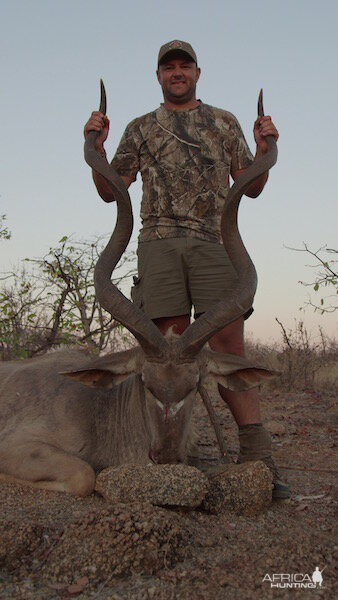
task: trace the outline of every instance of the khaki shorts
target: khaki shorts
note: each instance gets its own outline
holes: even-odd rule
[[[181,237],[140,242],[138,248],[138,277],[134,279],[134,285],[131,291],[132,301],[147,314],[151,319],[184,315],[190,315],[193,306],[195,315],[206,311],[213,304],[226,296],[232,290],[238,279],[226,252],[221,244],[190,238]],[[254,309],[250,309],[244,318],[248,318]]]

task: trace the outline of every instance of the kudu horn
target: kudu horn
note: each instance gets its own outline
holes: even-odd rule
[[[123,181],[106,159],[99,154],[95,148],[95,141],[100,133],[92,131],[87,134],[84,146],[84,156],[87,163],[92,169],[104,177],[113,194],[117,204],[117,219],[114,231],[107,245],[99,257],[94,274],[94,281],[97,298],[102,307],[110,313],[113,317],[124,325],[137,339],[148,358],[156,359],[166,355],[168,348],[167,342],[153,322],[137,307],[123,295],[111,281],[112,274],[128,244],[132,233],[133,225],[133,218],[130,197],[127,189]],[[101,79],[101,97],[99,111],[106,115],[106,95],[104,85]]]
[[[277,146],[273,136],[267,136],[266,140],[268,148],[266,154],[253,163],[235,182],[229,191],[223,210],[221,224],[221,233],[224,247],[236,271],[238,278],[237,284],[228,296],[215,304],[199,318],[185,331],[177,342],[179,354],[182,359],[189,359],[196,355],[206,342],[216,333],[232,322],[244,315],[251,308],[257,285],[257,277],[255,268],[248,253],[245,248],[238,230],[238,209],[240,201],[243,195],[255,179],[270,169],[277,162]],[[258,115],[264,117],[262,91],[260,91],[258,102]]]

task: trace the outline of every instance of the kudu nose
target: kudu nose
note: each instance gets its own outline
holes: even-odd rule
[[[157,450],[151,448],[149,452],[149,457],[151,461],[155,464],[179,464],[184,462],[184,458],[181,452],[178,453],[176,447],[168,447],[170,448],[165,448]]]
[[[152,462],[156,464],[159,462],[159,455],[156,451],[150,450],[149,453],[149,457]]]

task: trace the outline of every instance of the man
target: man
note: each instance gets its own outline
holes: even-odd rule
[[[277,141],[278,133],[269,116],[256,118],[253,131],[256,144],[256,155],[252,156],[236,118],[230,113],[207,105],[196,98],[196,85],[200,75],[196,54],[190,44],[177,40],[162,46],[159,52],[157,78],[163,93],[164,103],[156,110],[132,121],[126,129],[112,163],[128,189],[140,170],[143,182],[143,195],[141,207],[142,228],[139,236],[138,259],[138,278],[132,291],[132,298],[154,321],[164,335],[171,326],[180,335],[189,325],[192,305],[196,317],[207,310],[211,304],[225,296],[233,286],[237,276],[224,250],[220,236],[220,218],[229,187],[229,175],[235,181],[244,170],[267,151],[266,136],[272,135]],[[229,406],[239,428],[240,452],[239,461],[263,460],[272,471],[274,482],[274,497],[285,498],[290,496],[288,487],[280,481],[271,453],[271,437],[261,423],[258,395],[254,389],[240,394],[221,388],[220,393]],[[227,326],[210,340],[210,346],[214,351],[244,356],[243,322],[252,312]],[[91,130],[100,132],[96,141],[96,150],[105,157],[104,143],[108,135],[110,120],[99,112],[93,112],[84,129],[84,136]],[[93,171],[93,178],[99,194],[108,203],[115,199],[103,177]],[[268,177],[267,172],[253,182],[245,194],[250,197],[257,197],[263,189]]]

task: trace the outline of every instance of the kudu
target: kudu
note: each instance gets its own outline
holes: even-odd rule
[[[129,194],[122,180],[95,150],[96,132],[89,132],[85,144],[85,159],[90,166],[107,180],[117,202],[117,221],[114,231],[95,268],[95,286],[98,300],[105,309],[134,335],[139,344],[136,348],[91,359],[78,350],[61,350],[33,359],[0,364],[0,471],[2,480],[25,483],[34,487],[87,495],[93,491],[96,472],[108,466],[130,463],[146,464],[150,462],[169,463],[185,461],[191,437],[191,414],[198,391],[211,411],[208,392],[218,393],[218,383],[232,390],[246,390],[271,375],[269,371],[251,364],[245,358],[213,352],[206,345],[209,339],[226,325],[240,317],[251,307],[256,287],[256,271],[239,235],[237,224],[238,207],[241,197],[252,181],[276,162],[276,145],[272,137],[268,138],[268,153],[247,169],[231,188],[222,218],[222,236],[224,245],[238,274],[238,282],[230,296],[217,303],[190,325],[181,336],[163,336],[151,320],[119,291],[111,281],[111,275],[130,239],[133,223]],[[101,112],[106,113],[105,91],[101,81]],[[258,113],[263,114],[261,96]]]

